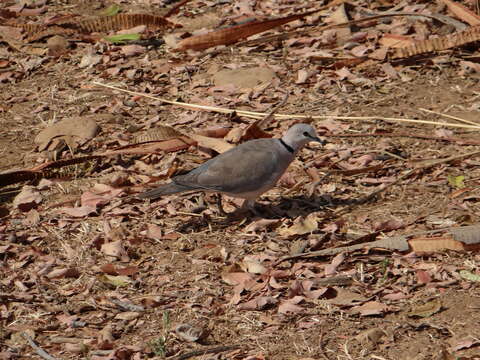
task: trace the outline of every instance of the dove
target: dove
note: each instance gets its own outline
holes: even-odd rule
[[[315,129],[309,124],[300,123],[290,127],[281,138],[266,138],[247,141],[209,160],[186,174],[173,177],[171,182],[138,195],[142,199],[156,199],[162,196],[190,191],[215,192],[238,198],[244,199],[242,207],[254,211],[255,200],[261,195],[275,186],[277,182],[284,173],[299,151],[308,143],[314,141],[322,144],[326,143],[317,136]]]

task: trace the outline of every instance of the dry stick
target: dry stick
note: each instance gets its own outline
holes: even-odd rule
[[[480,145],[480,140],[468,139],[457,138],[449,137],[449,138],[433,136],[402,133],[396,132],[398,133],[367,133],[345,134],[338,134],[326,133],[322,135],[329,137],[390,137],[400,137],[413,138],[427,140],[443,141],[454,142],[463,145]]]
[[[303,35],[315,31],[323,31],[331,29],[344,27],[387,17],[404,16],[410,16],[425,17],[433,19],[443,23],[449,24],[442,17],[438,17],[434,15],[421,14],[408,12],[398,12],[396,13],[387,13],[350,21],[342,23],[329,25],[318,28],[315,27],[310,29],[300,30],[293,31],[280,34],[273,35],[258,39],[253,40],[249,40],[242,42],[237,43],[236,46],[252,46],[260,44],[265,42],[269,42],[277,40],[283,40],[291,36],[296,35]]]
[[[34,349],[37,354],[38,355],[44,359],[49,360],[56,360],[58,359],[50,355],[44,350],[37,345],[27,333],[23,332],[22,331],[22,336],[26,339],[30,346]]]
[[[425,169],[442,163],[446,163],[454,160],[463,159],[480,154],[480,150],[468,153],[449,157],[448,158],[431,161],[421,166],[409,170],[393,182],[381,189],[375,191],[363,198],[335,213],[337,215],[350,210],[357,205],[362,204],[371,199],[388,188],[396,184],[407,177],[416,170]],[[321,256],[336,255],[342,252],[349,252],[362,249],[365,244],[356,244],[358,245],[344,246],[346,247],[333,248],[293,255],[287,255],[280,258],[274,262],[274,266],[286,260],[297,258],[312,257]],[[441,229],[434,231],[440,231]]]
[[[221,346],[213,348],[200,350],[191,351],[191,352],[167,358],[167,360],[185,360],[194,357],[209,354],[213,354],[226,351],[238,349],[241,347],[238,345],[228,345],[226,346]]]
[[[187,4],[187,3],[192,0],[182,0],[181,2],[175,5],[169,10],[168,11],[164,16],[164,18],[167,18],[177,13],[183,5]]]
[[[350,210],[357,205],[363,204],[369,201],[390,187],[398,183],[404,179],[410,176],[414,171],[422,169],[426,169],[439,164],[446,163],[451,161],[456,160],[467,158],[475,155],[480,154],[480,151],[477,150],[469,153],[458,155],[453,156],[443,159],[434,160],[425,162],[424,164],[409,170],[404,174],[391,183],[380,189],[374,191],[365,197],[358,199],[355,203],[348,206],[334,213],[338,215]]]
[[[420,110],[429,113],[430,113],[442,116],[448,118],[453,119],[458,121],[476,126],[480,128],[480,124],[466,119],[461,118],[446,114],[430,110],[422,108],[418,109]]]
[[[400,118],[395,118],[372,116],[353,117],[345,116],[321,115],[323,116],[288,114],[274,114],[273,116],[278,119],[303,119],[324,120],[329,119],[362,121],[381,120],[389,122],[401,122],[419,124],[425,124],[448,127],[472,129],[478,130],[479,126],[448,123],[440,123],[432,121]],[[173,101],[161,98],[138,92],[123,89],[113,86],[100,83],[94,81],[93,84],[99,86],[134,95],[152,99],[156,101],[160,101],[168,104],[175,105],[189,109],[196,110],[203,110],[227,114],[235,113],[242,116],[257,119],[261,119],[268,115],[268,113],[257,112],[234,109],[228,109],[219,107],[195,104]]]

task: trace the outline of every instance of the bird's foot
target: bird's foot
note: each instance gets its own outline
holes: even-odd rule
[[[229,213],[228,215],[223,208],[222,201],[222,196],[219,194],[216,195],[217,205],[218,211],[221,216],[228,217]]]

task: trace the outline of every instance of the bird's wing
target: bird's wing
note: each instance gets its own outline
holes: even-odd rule
[[[247,142],[236,147],[206,162],[189,173],[174,178],[173,181],[178,184],[191,187],[217,191],[234,194],[239,194],[253,192],[266,188],[273,187],[275,183],[285,170],[293,159],[293,155],[285,151],[279,146],[277,139],[260,139]]]

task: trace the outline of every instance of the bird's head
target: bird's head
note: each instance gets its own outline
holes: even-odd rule
[[[282,138],[284,142],[294,149],[295,153],[308,143],[314,141],[324,145],[326,142],[318,137],[315,130],[311,125],[303,123],[298,123],[289,128]]]

